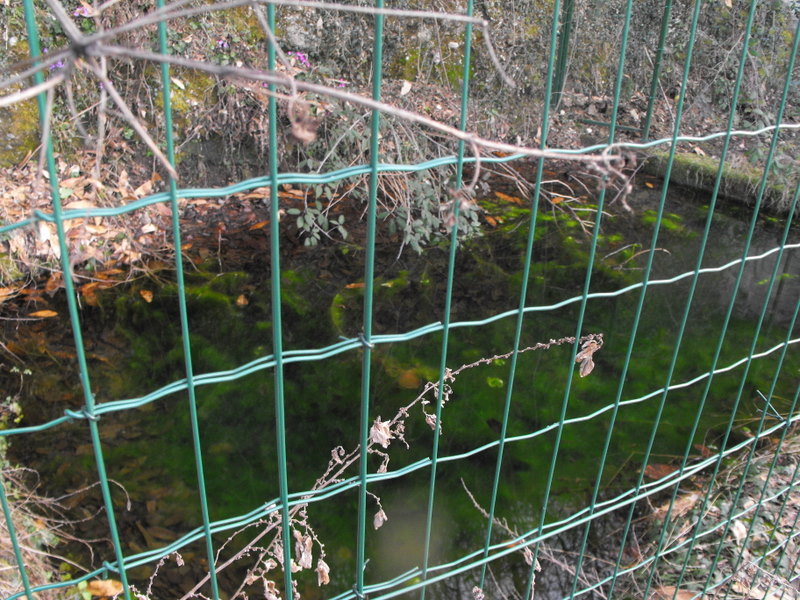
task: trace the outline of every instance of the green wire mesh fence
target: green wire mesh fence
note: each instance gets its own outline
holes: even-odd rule
[[[613,29],[591,37],[593,10],[556,0],[546,8],[487,3],[443,12],[416,9],[294,1],[163,4],[130,22],[85,31],[60,1],[23,2],[31,61],[11,70],[5,85],[30,84],[3,97],[4,106],[36,96],[41,117],[44,169],[48,174],[53,208],[0,227],[0,236],[45,224],[55,226],[83,405],[49,421],[0,431],[12,442],[79,422],[87,428],[112,551],[102,557],[102,567],[66,580],[32,583],[5,486],[0,496],[20,589],[10,598],[85,591],[80,582],[118,580],[123,597],[155,597],[129,576],[189,553],[206,572],[193,588],[172,595],[224,598],[242,590],[219,575],[239,559],[259,557],[242,578],[266,597],[388,598],[393,597],[655,597],[689,599],[715,595],[758,598],[796,597],[797,507],[796,411],[800,391],[795,328],[800,301],[792,263],[800,246],[793,220],[800,191],[794,170],[780,159],[796,132],[798,27],[787,6],[783,30],[772,29],[772,57],[763,55],[765,7],[757,2],[683,5],[626,2],[611,8]],[[89,362],[66,222],[128,216],[155,205],[168,209],[184,376],[136,397],[99,399]],[[257,259],[269,267],[267,351],[227,369],[199,372],[184,268],[181,198],[221,199],[260,188],[269,200],[269,247]],[[282,189],[366,181],[359,324],[332,344],[290,349],[281,243]],[[173,541],[135,552],[125,538],[101,430],[103,420],[178,397],[188,418],[199,519]],[[112,207],[65,209],[51,133],[57,124],[52,95],[78,71],[90,72],[102,85],[102,93],[149,148],[167,180],[166,190]],[[266,161],[261,174],[223,187],[179,188],[174,131],[185,137],[172,114],[177,69],[250,80],[266,94]],[[444,199],[440,314],[396,320],[393,331],[375,330],[375,303],[383,285],[376,266],[383,177],[397,173],[423,174],[452,168],[451,195]],[[277,477],[268,483],[273,494],[242,514],[216,519],[206,491],[220,473],[208,467],[202,392],[258,376],[273,387],[262,400],[273,403],[274,428],[251,444],[272,446]],[[511,248],[521,268],[510,308],[470,313],[453,306],[469,246],[460,234],[485,168],[532,163],[523,241]],[[460,93],[460,111],[450,125],[382,100],[389,60],[384,57],[386,28],[396,22],[442,22],[461,31],[448,48],[459,51],[458,71],[448,74]],[[327,17],[336,11],[367,17],[371,96],[319,84],[282,72],[280,12],[299,8]],[[301,389],[287,386],[287,371],[328,363],[332,375],[324,394],[334,394],[342,355],[360,359],[358,409],[350,417],[359,434],[353,451],[336,448],[324,476],[309,488],[295,471],[291,449],[310,434],[297,428]],[[585,266],[578,285],[556,301],[541,301],[535,287],[548,242],[538,233],[558,203],[546,195],[547,161],[578,163],[602,180],[590,218],[579,220],[586,230]],[[315,133],[301,94],[314,94],[368,109],[367,162],[313,173],[282,172],[280,127],[288,126],[298,138]],[[431,433],[423,454],[396,468],[387,458],[402,442],[408,407],[382,421],[375,380],[381,349],[415,342],[433,348],[437,370],[412,405],[421,404]],[[245,6],[268,35],[265,70],[190,60],[175,51],[169,22]],[[627,203],[635,154],[660,152],[663,181],[649,217],[651,241],[642,247],[634,282],[609,277],[603,256],[609,206]],[[697,232],[683,242],[691,251],[690,268],[664,276],[662,240],[676,224],[671,209],[679,151],[714,142],[714,177]],[[763,140],[760,175],[752,180],[746,228],[727,242],[735,253],[721,262],[708,250],[721,236],[718,202],[729,179],[731,146],[750,139]],[[505,94],[516,81],[514,101],[537,107],[531,147],[496,140],[488,120],[478,136],[469,111],[476,72]],[[490,440],[481,434],[461,446],[447,443],[457,377],[479,365],[492,365],[496,417]],[[154,141],[122,101],[105,64],[114,60],[159,63],[164,139]],[[370,563],[378,551],[372,533],[394,518],[380,498],[412,480],[425,491],[404,501],[420,515],[413,522],[416,563],[410,568],[373,570]],[[386,119],[431,128],[455,143],[424,162],[385,161]],[[581,126],[604,132],[582,148],[557,147],[571,90],[597,96],[610,87],[601,111],[582,119]],[[310,527],[308,513],[320,505],[352,530],[346,573],[334,571],[323,542]],[[480,531],[443,553],[440,537],[457,537],[457,524],[443,535],[442,504],[452,493],[468,497]],[[592,445],[590,484],[578,500],[564,500],[576,458],[572,449],[590,425],[603,431]],[[725,123],[692,136],[682,121],[688,109],[700,110],[712,94],[725,98]],[[488,346],[458,369],[453,337],[483,336],[504,323],[502,351]],[[544,376],[549,394],[531,397],[529,356],[571,347]],[[115,45],[115,37],[147,25],[158,29],[156,50]],[[43,54],[38,33],[45,13],[59,22],[66,44]],[[753,245],[766,207],[781,211],[768,247]],[[540,443],[526,468],[536,472],[536,486],[516,484],[516,473],[531,442]],[[642,325],[652,307],[668,306],[670,327],[655,333]],[[508,13],[534,14],[538,28],[503,39],[496,31],[520,27]],[[671,134],[651,141],[656,107],[671,111]],[[709,57],[708,25],[726,31],[731,45]],[[542,318],[568,310],[569,331],[541,329]],[[450,484],[463,468],[485,483],[478,492]],[[609,309],[624,327],[612,337],[596,327]],[[723,300],[712,309],[702,301],[717,274]],[[659,355],[658,367],[643,374],[636,357],[652,351]],[[634,438],[637,450],[621,463],[618,448]],[[784,174],[782,201],[773,201],[775,173]],[[240,530],[254,533],[243,547],[228,542]],[[748,77],[770,79],[756,98]],[[722,399],[715,384],[723,377],[735,382]],[[664,459],[664,436],[683,450]],[[632,423],[630,407],[647,407],[646,417]],[[637,89],[644,107],[633,116],[629,107]],[[698,363],[698,334],[710,349]],[[114,3],[82,8],[99,16]],[[339,408],[321,403],[319,419]],[[547,409],[528,419],[524,412],[546,404]],[[776,317],[778,292],[789,299]],[[708,87],[695,90],[694,71]],[[308,592],[307,573],[320,585]],[[280,120],[279,101],[286,107],[288,119]],[[721,481],[728,493],[719,503]],[[710,413],[715,434],[709,442]]]

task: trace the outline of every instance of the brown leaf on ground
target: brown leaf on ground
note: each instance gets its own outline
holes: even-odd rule
[[[694,592],[687,590],[680,589],[676,590],[675,586],[662,586],[655,589],[651,595],[649,600],[694,600],[695,598],[698,600],[703,600],[704,596],[702,594],[698,595]]]

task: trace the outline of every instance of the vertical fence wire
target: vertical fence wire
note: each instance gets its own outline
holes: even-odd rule
[[[609,422],[608,429],[600,455],[595,484],[589,502],[589,516],[594,514],[598,497],[601,487],[608,454],[615,426],[623,389],[631,359],[636,339],[652,269],[656,246],[658,229],[656,226],[643,276],[643,283],[635,313],[625,357],[621,370],[618,388]],[[608,145],[613,144],[615,140],[617,117],[619,113],[620,97],[624,75],[627,44],[633,4],[633,0],[627,0],[625,7],[625,15],[622,32],[621,48],[614,91],[613,104],[609,128]],[[571,596],[576,594],[588,541],[592,522],[587,521],[578,553],[574,575],[572,579]]]
[[[363,354],[362,365],[360,432],[359,489],[355,594],[359,599],[364,598],[366,554],[366,518],[367,502],[368,445],[370,425],[370,413],[372,338],[376,233],[377,198],[379,181],[378,167],[380,156],[380,111],[373,110],[371,116],[370,139],[370,171],[368,197],[366,250],[364,273],[364,298],[361,341]],[[372,98],[379,101],[381,97],[383,50],[384,14],[376,13],[374,21],[374,36],[372,82]],[[382,9],[384,5],[383,0],[375,0],[375,8]]]
[[[22,586],[27,598],[32,599],[34,598],[31,585],[26,566],[22,553],[13,518],[12,510],[9,505],[6,490],[5,474],[0,469],[0,502],[6,523],[6,527],[14,556],[17,564],[17,568]]]
[[[99,429],[99,418],[95,413],[95,398],[92,390],[77,302],[77,295],[73,281],[72,268],[64,223],[59,184],[59,177],[53,149],[52,137],[48,135],[45,141],[45,163],[49,178],[51,201],[57,235],[63,282],[70,320],[84,402],[82,413],[88,424],[92,448],[105,510],[118,571],[126,600],[130,600],[131,595],[124,563],[124,558],[105,463]],[[41,50],[33,0],[24,0],[24,11],[30,55],[35,60],[41,56]],[[49,127],[48,120],[52,105],[52,90],[47,93],[40,93],[37,97],[40,123],[43,131]],[[42,71],[37,71],[34,76],[34,82],[40,85],[43,81]],[[106,563],[108,569],[111,565]]]
[[[685,333],[702,264],[710,233],[716,197],[714,193],[708,208],[705,227],[681,322],[678,331],[666,379],[645,450],[635,485],[633,489],[637,495],[643,486],[646,468],[649,462],[661,423],[672,378],[678,359],[680,349]],[[685,60],[681,93],[676,110],[676,118],[661,193],[658,216],[654,225],[653,242],[650,249],[649,261],[655,251],[657,237],[659,232],[669,185],[669,181],[677,149],[676,141],[680,133],[680,129],[686,85],[691,65],[692,55],[702,0],[697,0],[694,8]],[[612,596],[621,567],[634,516],[635,504],[631,504],[626,518],[608,593]],[[695,428],[702,411],[701,406],[697,411]],[[649,580],[644,597],[648,597],[650,582]],[[621,379],[620,388],[625,383]],[[688,439],[694,438],[693,433]]]
[[[275,358],[274,373],[274,389],[276,440],[279,477],[279,488],[281,523],[281,542],[283,562],[284,594],[287,598],[295,596],[292,571],[292,532],[289,505],[286,431],[282,309],[281,300],[281,279],[278,177],[279,162],[278,153],[278,123],[277,102],[275,94],[276,86],[269,85],[271,93],[268,102],[269,130],[268,167],[269,171],[270,209],[270,293],[271,301],[273,354]],[[274,41],[270,39],[268,46],[268,69],[274,71],[276,67],[276,49]],[[267,25],[270,31],[275,31],[276,19],[276,6],[270,3],[267,8]]]
[[[652,74],[647,106],[644,121],[642,128],[642,141],[648,140],[655,106],[655,101],[660,83],[660,79],[666,41],[670,26],[672,7],[672,0],[664,0],[664,11],[662,16],[656,55]]]
[[[556,67],[556,45],[558,37],[558,28],[561,12],[561,0],[554,0],[549,43],[549,52],[547,60],[547,74],[544,93],[544,104],[542,114],[540,149],[546,149],[550,126],[550,113],[552,106],[554,83]],[[532,212],[530,229],[526,243],[525,259],[521,290],[526,291],[532,257],[545,162],[543,158],[538,158],[533,193],[531,199]],[[536,573],[539,569],[538,557],[540,550],[540,544],[536,543],[531,553],[531,563],[528,570],[524,593],[526,598],[533,598]],[[543,517],[538,524],[537,536],[541,536],[545,525]],[[520,302],[518,320],[521,320],[522,311],[524,307],[524,302]],[[511,379],[509,385],[514,384]]]
[[[170,206],[172,224],[173,244],[175,255],[175,274],[177,286],[182,347],[183,351],[193,450],[197,480],[197,485],[208,565],[212,599],[218,600],[219,595],[214,548],[211,532],[210,519],[206,488],[196,394],[189,325],[182,251],[180,217],[177,194],[177,185],[173,175],[168,175]],[[162,92],[166,139],[166,156],[172,168],[176,166],[172,114],[171,87],[169,63],[161,62]],[[167,25],[162,20],[158,25],[159,51],[165,55],[169,53],[167,42]],[[156,0],[157,9],[163,8],[165,0]]]
[[[436,482],[437,476],[444,392],[446,380],[453,288],[455,280],[455,262],[458,245],[459,220],[461,205],[460,198],[452,198],[453,222],[450,233],[445,296],[442,324],[442,337],[438,377],[438,384],[436,392],[430,470],[421,573],[421,581],[426,582],[429,566]],[[467,125],[473,27],[471,22],[465,25],[462,79],[461,86],[459,129],[465,132]],[[458,146],[454,189],[458,190],[462,187],[465,150],[465,142],[460,140]],[[466,15],[472,18],[474,9],[473,0],[467,0]],[[420,599],[425,600],[427,587],[422,587],[420,591]]]

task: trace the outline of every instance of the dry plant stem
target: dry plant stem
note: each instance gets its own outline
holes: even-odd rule
[[[107,119],[107,108],[108,94],[104,86],[101,86],[100,93],[100,99],[97,111],[97,135],[95,149],[95,165],[93,171],[93,175],[98,181],[101,175],[102,159],[103,158]],[[106,57],[101,57],[99,61],[100,72],[106,77],[108,76],[108,67]],[[98,18],[96,21],[98,29],[103,30],[102,20]],[[98,15],[102,12],[98,9]]]
[[[93,139],[83,125],[79,112],[75,103],[72,83],[71,79],[67,79],[65,83],[65,88],[67,100],[67,105],[73,121],[80,135],[84,139],[84,143],[88,145],[91,141]]]
[[[325,488],[341,480],[346,470],[360,459],[360,444],[347,453],[340,446],[334,449],[326,470],[310,490],[313,492]],[[262,530],[239,551],[222,563],[215,566],[215,573],[219,573],[250,552],[256,544],[279,525],[279,520],[275,520]],[[427,383],[422,391],[413,401],[399,409],[393,419],[388,422],[390,426],[395,426],[407,418],[410,410],[424,399],[427,394],[438,389],[439,381]],[[510,357],[513,352],[480,359],[472,363],[463,365],[454,371],[448,370],[445,376],[446,381],[453,381],[462,371],[484,364],[488,364],[496,360]],[[520,350],[519,353],[535,350],[545,350],[557,345],[576,342],[573,335],[556,340],[552,339],[545,343],[538,343]],[[188,592],[179,600],[188,600],[204,585],[211,579],[208,573]],[[602,345],[603,334],[593,334],[580,337],[579,343],[595,341]],[[293,505],[289,511],[290,521],[294,521],[295,516],[307,507],[307,503]],[[512,530],[504,522],[497,522],[503,529],[513,534]],[[368,452],[373,453],[375,444],[371,440],[368,445]],[[277,505],[273,504],[265,508],[277,512]],[[300,499],[305,500],[311,498],[314,494],[308,494]],[[381,500],[373,495],[379,506]],[[234,534],[238,536],[244,529]]]

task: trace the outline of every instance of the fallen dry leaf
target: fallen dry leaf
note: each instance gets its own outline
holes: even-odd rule
[[[120,581],[108,579],[110,580],[97,580],[89,582],[85,590],[93,596],[115,596],[123,592],[123,586]]]
[[[43,318],[48,318],[58,316],[58,312],[51,310],[44,309],[46,310],[40,310],[29,314],[28,317]]]
[[[651,596],[651,600],[678,600],[692,600],[696,598],[696,600],[701,600],[705,597],[701,594],[699,596],[694,592],[687,590],[678,589],[677,592],[675,586],[662,586],[657,588],[656,588]]]
[[[95,204],[89,201],[81,200],[77,201],[74,201],[67,204],[63,207],[66,210],[76,210],[93,209],[97,208]]]
[[[503,201],[508,202],[515,204],[520,205],[524,204],[523,200],[517,197],[506,194],[501,192],[495,191],[495,195],[498,199]]]
[[[666,464],[661,464],[657,463],[648,465],[645,469],[645,476],[646,476],[652,479],[659,479],[667,476],[676,471],[676,468],[670,465]]]

